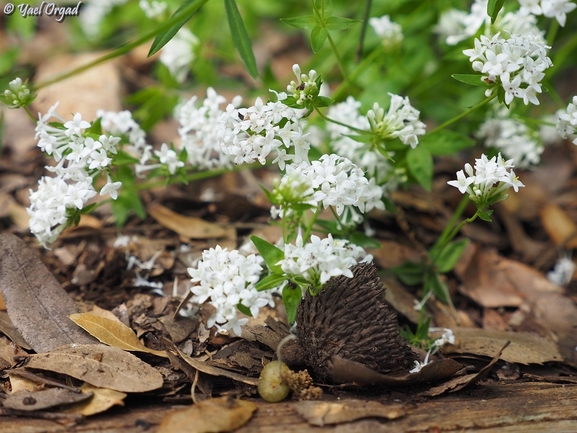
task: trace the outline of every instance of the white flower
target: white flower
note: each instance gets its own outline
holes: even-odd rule
[[[389,15],[385,15],[379,18],[373,17],[369,19],[369,23],[386,48],[391,48],[398,47],[402,43],[403,37],[402,28],[400,24],[391,21]]]
[[[568,284],[571,280],[576,268],[576,264],[570,258],[565,255],[559,258],[556,263],[553,270],[552,270],[547,273],[547,279],[554,284],[560,286],[564,286]]]
[[[467,163],[464,170],[457,171],[457,180],[449,181],[448,184],[457,188],[463,194],[467,193],[472,201],[482,208],[507,198],[506,191],[512,187],[516,193],[520,187],[525,187],[512,170],[513,166],[513,160],[504,160],[500,154],[489,159],[483,154],[480,158],[475,160],[474,172],[471,165]],[[466,173],[469,177],[464,177]]]
[[[236,335],[241,335],[241,328],[249,319],[239,319],[237,315],[237,307],[239,303],[248,308],[253,316],[257,315],[260,308],[268,304],[270,299],[262,296],[254,287],[258,280],[263,269],[261,265],[262,258],[253,254],[246,256],[242,255],[238,250],[229,251],[218,246],[203,252],[202,257],[195,268],[188,268],[192,283],[197,283],[191,289],[194,295],[195,302],[201,303],[208,301],[216,308],[216,312],[207,322],[207,327],[217,326],[220,331],[233,330]]]
[[[82,29],[88,36],[93,37],[97,36],[100,32],[100,26],[101,22],[112,10],[116,6],[126,3],[129,0],[85,0],[82,9],[82,13],[80,13],[78,18],[80,19]]]
[[[526,124],[519,120],[509,117],[510,110],[503,108],[494,112],[480,127],[476,135],[478,138],[483,139],[485,147],[492,147],[502,152],[505,157],[513,159],[517,167],[526,168],[532,165],[537,165],[540,161],[540,156],[544,148],[538,132],[530,130]]]
[[[311,70],[308,75],[302,73],[299,64],[294,64],[292,69],[298,81],[291,81],[287,87],[287,94],[295,99],[297,104],[300,106],[304,106],[306,101],[314,99],[319,93],[319,88],[317,81],[318,76],[315,70]],[[281,97],[285,99],[283,94]]]
[[[183,83],[187,75],[190,70],[190,66],[195,57],[194,49],[199,43],[198,39],[187,27],[182,27],[178,32],[162,49],[159,59],[169,70],[178,83]]]
[[[571,103],[569,103],[565,111],[558,112],[558,118],[556,127],[559,134],[562,138],[567,139],[567,138],[572,139],[573,143],[577,145],[577,138],[575,135],[577,128],[577,96],[574,96]]]
[[[80,113],[76,113],[73,117],[73,121],[68,121],[63,124],[66,129],[65,134],[70,137],[71,136],[82,136],[82,130],[90,127],[90,123],[82,119],[82,115]]]
[[[109,174],[107,177],[107,183],[102,187],[100,193],[98,193],[102,196],[108,194],[112,199],[116,200],[118,196],[118,190],[122,185],[121,181],[113,182]]]
[[[179,160],[177,154],[174,150],[170,149],[166,143],[162,143],[160,151],[153,151],[158,158],[161,164],[166,165],[168,170],[170,174],[174,174],[177,169],[184,166],[184,162]]]
[[[508,106],[514,98],[522,99],[525,105],[531,104],[538,105],[539,101],[536,95],[542,92],[540,81],[545,77],[544,71],[553,65],[547,54],[547,46],[541,36],[531,34],[527,35],[519,35],[511,34],[508,40],[502,37],[500,32],[490,38],[482,35],[479,39],[475,39],[473,49],[464,50],[463,53],[468,56],[474,70],[483,73],[483,81],[500,85],[505,91],[505,102]],[[494,85],[486,90],[486,96],[490,96],[494,90]]]
[[[443,332],[442,336],[436,339],[433,343],[430,349],[428,350],[422,363],[418,361],[414,361],[414,367],[408,372],[412,374],[417,373],[425,366],[430,363],[430,357],[436,353],[440,348],[446,344],[455,344],[455,337],[452,330],[448,328],[441,328],[433,327],[429,329],[429,333],[434,332]]]
[[[403,97],[389,93],[391,100],[389,108],[385,114],[384,109],[377,103],[373,104],[373,109],[367,112],[367,117],[372,131],[383,139],[399,138],[403,144],[409,145],[414,149],[418,144],[418,136],[425,134],[425,124],[419,120],[420,112],[410,105],[409,97]]]
[[[562,27],[566,24],[566,14],[574,10],[577,6],[576,4],[569,0],[518,0],[521,6],[520,10],[522,14],[543,15],[548,18],[555,18]]]
[[[167,2],[155,0],[139,0],[139,6],[143,11],[147,17],[147,18],[152,19],[159,17],[164,13],[168,6]]]
[[[341,239],[335,239],[329,234],[327,238],[321,239],[317,236],[312,235],[309,243],[304,244],[300,233],[294,245],[289,243],[284,246],[284,259],[277,263],[289,277],[302,277],[315,289],[319,290],[332,277],[343,275],[352,279],[353,275],[350,269],[361,259],[372,261],[372,256],[366,254],[364,249]]]

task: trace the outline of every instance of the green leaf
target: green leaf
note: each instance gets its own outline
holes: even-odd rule
[[[475,145],[475,141],[467,135],[459,132],[448,130],[442,130],[431,135],[427,134],[421,138],[420,137],[419,147],[424,147],[433,155],[453,155],[464,149],[469,148]]]
[[[244,24],[244,23],[237,6],[235,0],[225,0],[225,7],[229,25],[233,41],[242,60],[247,70],[255,80],[258,76],[258,71],[254,54],[252,49],[252,45]]]
[[[491,18],[491,23],[494,24],[497,16],[499,12],[502,8],[505,2],[505,0],[489,0],[487,6],[487,13]]]
[[[252,314],[249,308],[240,303],[237,305],[237,309],[247,316],[252,317]]]
[[[286,311],[289,324],[293,324],[295,322],[298,308],[300,301],[302,297],[302,291],[300,286],[293,287],[289,284],[283,288],[282,293],[282,298],[284,306]]]
[[[209,0],[185,0],[183,4],[177,9],[171,17],[168,22],[173,22],[173,24],[166,30],[159,33],[156,37],[152,44],[148,54],[148,57],[152,56],[168,43],[180,29],[192,16],[197,10],[205,4]]]
[[[90,127],[84,132],[88,134],[93,134],[99,136],[102,134],[101,118],[100,117],[93,121]]]
[[[447,244],[440,254],[436,261],[437,269],[439,273],[443,273],[451,271],[454,267],[461,256],[469,241],[468,239],[462,239],[462,240],[454,242]]]
[[[430,152],[423,146],[418,146],[414,149],[409,149],[407,153],[407,165],[410,172],[413,176],[426,191],[431,191],[433,170],[433,158]]]
[[[254,287],[259,291],[269,290],[278,287],[286,280],[286,276],[272,273],[267,276],[260,281]]]
[[[313,15],[308,15],[304,16],[288,18],[281,18],[281,21],[287,24],[298,28],[310,30],[314,28],[318,23],[318,19]]]
[[[279,261],[284,259],[284,253],[282,250],[263,239],[253,235],[251,239],[253,243],[263,258],[265,262],[271,271],[275,274],[280,275],[284,274],[281,267],[277,264]]]
[[[449,303],[450,299],[448,288],[445,283],[440,280],[438,273],[432,271],[425,274],[424,283],[424,293],[432,292],[437,298],[445,303]]]
[[[350,234],[349,240],[354,244],[361,247],[365,248],[369,248],[376,249],[381,247],[381,243],[376,240],[372,237],[368,236],[363,232],[360,231],[356,231]]]
[[[486,210],[479,212],[478,217],[484,221],[488,222],[492,222],[492,220],[490,217],[490,216],[493,212],[493,210]]]
[[[326,28],[317,25],[312,29],[311,34],[311,43],[312,49],[314,53],[318,52],[322,47],[327,39],[328,33]]]
[[[317,96],[315,99],[315,106],[320,108],[321,107],[327,107],[333,104],[334,102],[335,101],[330,98],[322,96]]]
[[[451,77],[460,82],[474,86],[487,86],[487,84],[483,81],[481,76],[477,74],[452,74]]]
[[[342,30],[351,28],[363,21],[361,20],[352,19],[340,17],[332,16],[325,20],[325,26],[327,30]]]
[[[114,155],[113,160],[113,164],[116,166],[121,166],[126,165],[137,164],[141,161],[139,159],[133,156],[122,150],[118,150],[116,155]]]
[[[423,263],[417,263],[409,261],[390,269],[404,284],[411,286],[418,284],[423,280],[424,268]]]

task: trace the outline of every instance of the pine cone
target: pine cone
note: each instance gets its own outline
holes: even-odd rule
[[[376,273],[376,267],[372,264],[359,264],[352,268],[354,278],[342,276],[330,280],[318,296],[314,297],[307,293],[301,302],[297,314],[297,334],[298,342],[304,352],[305,364],[323,381],[332,381],[332,358],[335,356],[360,363],[378,372],[387,373],[405,369],[412,365],[416,357],[400,335],[396,314],[384,302],[385,288]]]

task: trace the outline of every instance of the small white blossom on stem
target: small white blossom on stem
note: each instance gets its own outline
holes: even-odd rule
[[[568,284],[571,280],[576,268],[576,264],[571,258],[566,255],[559,257],[554,267],[551,271],[547,272],[547,279],[554,284],[560,286],[564,286]]]
[[[562,27],[564,27],[566,22],[566,14],[572,12],[577,6],[575,3],[570,0],[519,0],[520,6],[520,12],[527,15],[529,14],[536,15],[543,15],[548,18],[555,18]]]
[[[577,96],[573,96],[572,103],[569,103],[565,111],[560,111],[558,115],[557,125],[556,125],[558,133],[562,138],[566,139],[568,138],[572,140],[573,144],[577,144],[577,137],[575,133],[577,129]]]
[[[166,143],[163,143],[160,150],[154,152],[158,158],[161,164],[165,165],[171,175],[175,173],[177,169],[184,166],[184,162],[179,160],[177,154],[174,150],[170,149]]]
[[[440,348],[446,344],[455,344],[455,337],[452,330],[447,328],[438,328],[434,327],[429,329],[429,332],[443,332],[442,336],[438,338],[433,342],[432,347],[428,350],[426,355],[422,363],[418,361],[414,361],[414,368],[409,373],[417,373],[425,366],[430,363],[430,357],[436,353],[437,353]]]
[[[514,167],[513,160],[504,160],[499,152],[499,156],[493,156],[490,160],[483,154],[480,158],[475,160],[475,172],[469,163],[465,164],[464,173],[462,169],[457,174],[457,180],[448,181],[447,183],[452,186],[458,188],[461,193],[468,194],[470,199],[480,208],[483,209],[492,204],[507,198],[507,190],[512,187],[516,193],[520,187],[524,187],[524,185],[517,177],[512,169]]]
[[[486,96],[490,96],[494,91],[496,86],[501,86],[505,92],[505,102],[508,106],[515,98],[522,99],[525,105],[532,104],[539,105],[537,94],[542,92],[541,81],[545,76],[544,71],[553,65],[546,51],[551,47],[546,45],[542,37],[531,34],[527,35],[519,35],[511,34],[508,39],[503,38],[500,32],[490,38],[482,35],[479,39],[475,39],[473,49],[464,50],[463,53],[469,57],[473,70],[481,72],[483,81],[493,85],[486,90]]]
[[[403,38],[402,28],[400,24],[392,22],[389,15],[384,15],[379,18],[373,17],[369,18],[369,23],[379,38],[380,38],[383,45],[386,49],[394,49],[401,45]]]
[[[389,93],[391,100],[389,108],[386,113],[382,107],[377,103],[374,104],[372,110],[367,111],[367,117],[372,131],[384,140],[396,138],[399,138],[403,144],[409,145],[414,149],[418,144],[418,136],[425,135],[425,124],[419,120],[420,112],[411,105],[408,97],[403,97]]]
[[[191,67],[191,64],[195,58],[195,47],[199,44],[199,40],[187,27],[182,27],[176,34],[163,48],[159,58],[160,62],[164,64],[178,83],[183,83]]]
[[[237,305],[241,304],[250,310],[252,315],[256,317],[260,309],[269,303],[268,297],[264,297],[254,288],[263,269],[262,264],[262,258],[253,254],[246,256],[242,255],[238,250],[229,251],[218,246],[203,252],[202,257],[195,268],[188,268],[192,283],[197,283],[190,289],[195,296],[193,300],[200,304],[207,301],[215,307],[216,311],[207,322],[207,327],[217,326],[220,333],[231,330],[240,337],[242,331],[241,327],[249,321],[245,318],[238,318],[237,311]]]
[[[296,104],[299,106],[304,106],[306,102],[314,99],[319,93],[320,89],[317,83],[318,75],[315,70],[311,70],[308,75],[302,73],[299,64],[294,64],[292,69],[298,81],[291,81],[287,87],[287,94],[295,99]]]

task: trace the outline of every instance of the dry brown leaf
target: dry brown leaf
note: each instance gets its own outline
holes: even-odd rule
[[[332,362],[333,379],[335,383],[348,383],[363,386],[379,385],[396,386],[406,385],[414,383],[442,380],[451,377],[464,366],[452,359],[443,359],[435,360],[422,367],[420,371],[416,373],[386,374],[379,373],[362,364],[338,357],[333,357]]]
[[[368,249],[367,252],[373,255],[376,262],[379,266],[385,269],[389,269],[401,265],[407,261],[418,262],[422,259],[423,254],[411,247],[391,240],[378,240],[381,245],[378,249]]]
[[[116,405],[123,406],[127,394],[110,389],[95,387],[85,382],[81,387],[82,392],[93,394],[93,398],[86,402],[76,404],[67,408],[64,412],[80,414],[86,416],[88,416],[103,412]]]
[[[194,405],[188,408],[174,411],[168,414],[162,421],[158,429],[158,433],[202,433],[225,432],[233,431],[239,428],[248,422],[258,407],[252,402],[224,397],[210,399]]]
[[[92,345],[76,345],[72,347],[62,347],[46,353],[31,355],[26,367],[66,374],[80,380],[84,381],[101,388],[108,388],[122,392],[147,392],[160,388],[163,384],[163,378],[161,373],[135,356],[121,349],[100,344]]]
[[[51,388],[38,391],[21,391],[5,396],[2,402],[4,408],[23,411],[33,411],[42,410],[62,405],[76,403],[92,398],[92,393],[80,393],[60,388]]]
[[[18,375],[12,374],[8,369],[7,373],[10,379],[11,393],[16,393],[22,391],[28,391],[32,392],[38,390],[38,384],[30,379]]]
[[[185,216],[179,214],[158,203],[151,203],[147,208],[147,212],[158,222],[163,226],[173,231],[182,236],[192,239],[205,239],[226,237],[227,232],[225,229],[219,225],[204,220],[200,218]]]
[[[4,363],[8,366],[13,367],[19,362],[16,358],[23,355],[27,355],[28,354],[17,345],[13,342],[4,337],[0,337],[0,363]]]
[[[258,378],[249,377],[217,367],[209,365],[204,362],[195,359],[187,355],[175,347],[179,355],[184,361],[197,370],[203,373],[213,376],[221,376],[229,378],[236,381],[255,386],[259,385],[258,384]]]
[[[0,331],[16,344],[21,347],[28,350],[32,349],[29,345],[20,334],[14,326],[7,312],[5,311],[0,311]]]
[[[159,351],[148,348],[142,344],[132,329],[117,320],[113,320],[105,317],[99,316],[89,313],[78,313],[70,315],[70,319],[100,341],[105,344],[125,350],[131,351],[146,352],[158,356],[167,358],[168,357],[165,351]]]
[[[294,403],[293,407],[299,415],[303,418],[310,424],[318,426],[323,426],[327,424],[339,424],[353,421],[364,418],[373,417],[392,419],[399,418],[407,414],[402,404],[396,404],[384,405],[375,401],[348,400],[342,403],[330,402],[304,401]]]
[[[543,227],[553,242],[560,247],[564,247],[568,249],[577,248],[577,226],[571,217],[562,209],[556,205],[552,204],[548,204],[542,208],[540,214]]]
[[[21,239],[11,233],[2,233],[0,237],[0,287],[7,305],[7,311],[11,320],[15,327],[30,346],[37,352],[46,352],[58,347],[73,343],[80,344],[96,343],[96,340],[74,324],[68,316],[79,311],[76,304],[64,290],[41,261],[37,254]]]
[[[447,345],[443,347],[443,353],[460,354],[465,353],[493,357],[504,345],[508,341],[512,342],[503,352],[500,357],[503,361],[528,365],[529,364],[541,364],[545,362],[556,361],[564,361],[556,345],[548,340],[533,334],[521,332],[493,331],[474,328],[455,328],[453,330],[456,340],[454,345]]]

